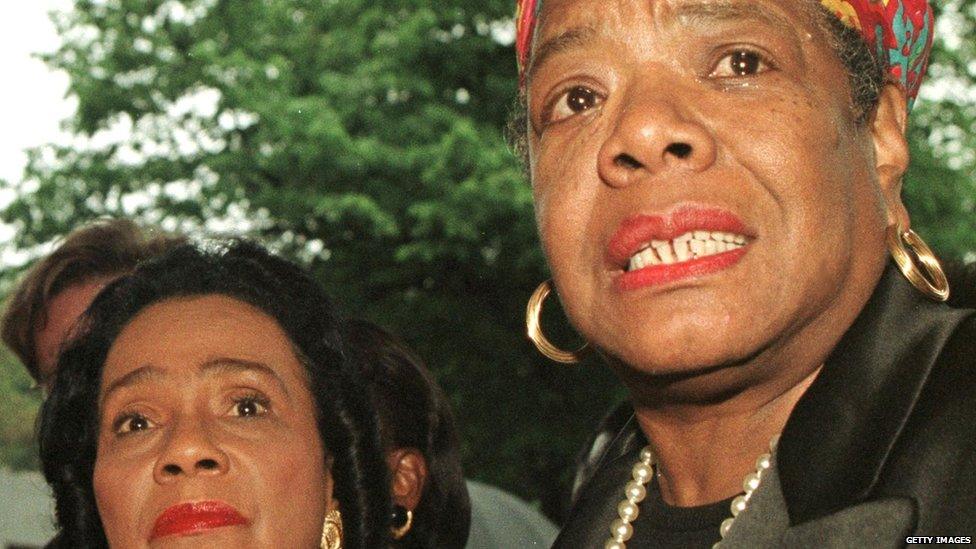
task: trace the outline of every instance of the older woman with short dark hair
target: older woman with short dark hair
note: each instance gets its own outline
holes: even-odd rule
[[[246,242],[232,242],[208,251],[186,245],[145,263],[105,288],[82,319],[78,336],[61,355],[54,384],[42,411],[39,436],[43,471],[55,494],[59,533],[53,547],[138,547],[179,542],[212,547],[320,547],[324,549],[382,547],[390,540],[389,480],[372,407],[356,370],[347,360],[339,319],[321,288],[296,266]]]
[[[517,44],[526,117],[518,126],[531,176],[539,234],[554,280],[542,284],[528,305],[528,333],[545,355],[572,363],[590,348],[600,354],[628,388],[635,415],[611,442],[581,490],[556,547],[743,547],[900,546],[912,535],[954,535],[976,531],[976,422],[971,421],[976,405],[976,319],[972,310],[947,307],[948,283],[936,257],[914,231],[900,192],[909,161],[904,129],[928,62],[934,23],[926,0],[523,0],[519,2]],[[587,345],[583,351],[563,351],[548,341],[538,327],[542,301],[553,290]]]

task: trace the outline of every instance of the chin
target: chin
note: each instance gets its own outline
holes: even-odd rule
[[[726,322],[697,324],[692,326],[679,327],[671,323],[638,333],[624,334],[629,337],[597,344],[616,370],[631,370],[631,376],[649,377],[688,377],[700,374],[707,374],[734,366],[753,357],[765,347],[762,335],[766,331],[755,325],[738,328]]]
[[[156,539],[151,542],[152,547],[181,549],[186,548],[213,547],[271,547],[255,539],[252,532],[248,532],[238,527],[232,528],[218,528],[181,535],[174,535]]]

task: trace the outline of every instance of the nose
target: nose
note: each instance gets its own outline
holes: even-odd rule
[[[716,141],[708,128],[681,109],[682,94],[679,89],[663,89],[662,85],[629,92],[611,131],[598,154],[598,170],[603,181],[613,187],[625,187],[644,177],[672,172],[701,172],[713,165],[716,159]]]
[[[175,420],[154,467],[154,477],[157,483],[164,484],[176,481],[182,477],[215,476],[225,474],[229,467],[229,458],[202,422],[191,418]]]

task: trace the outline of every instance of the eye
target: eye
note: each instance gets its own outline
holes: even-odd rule
[[[127,414],[117,419],[113,424],[113,431],[118,435],[123,435],[135,432],[148,430],[156,425],[142,414],[131,413],[133,414]]]
[[[772,68],[771,64],[767,60],[763,55],[755,51],[747,49],[740,49],[731,52],[720,59],[709,76],[719,78],[728,78],[752,76],[766,72]]]
[[[560,121],[592,109],[600,105],[603,99],[597,92],[590,88],[585,86],[575,86],[560,94],[547,110],[546,121],[550,123]]]
[[[236,398],[233,405],[230,410],[229,415],[237,417],[256,417],[264,415],[269,412],[269,400],[259,395],[248,395],[242,397]]]

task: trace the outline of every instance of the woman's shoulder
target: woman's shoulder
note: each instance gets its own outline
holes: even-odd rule
[[[976,309],[976,262],[967,263],[947,262],[945,266],[946,274],[950,284],[951,291],[948,303],[951,306],[957,308]]]
[[[936,375],[934,381],[944,377],[944,382],[950,382],[956,385],[954,390],[959,390],[969,385],[966,381],[970,380],[976,386],[976,262],[967,264],[947,264],[945,270],[950,283],[951,292],[947,305],[957,311],[968,312],[941,349],[935,370],[943,375]],[[976,401],[976,390],[970,397]],[[945,387],[947,391],[952,387]]]
[[[924,410],[936,409],[943,410],[960,405],[960,411],[969,410],[965,415],[967,421],[959,422],[968,426],[967,430],[976,435],[976,422],[971,421],[971,413],[976,412],[976,264],[972,263],[967,265],[957,264],[946,265],[946,273],[950,282],[951,294],[947,304],[957,315],[960,311],[965,314],[939,351],[920,397],[917,408]]]
[[[945,266],[952,292],[947,305],[965,315],[941,347],[913,409],[911,424],[928,429],[939,439],[976,440],[976,421],[972,421],[976,410],[976,264],[963,265],[954,264]]]
[[[466,482],[471,501],[471,528],[466,549],[485,549],[497,547],[549,547],[558,534],[558,529],[532,505],[507,492],[495,487],[475,481],[469,480]]]
[[[976,269],[971,265],[955,272],[948,273],[954,294],[949,303],[957,312],[963,309],[966,313],[941,348],[901,430],[898,442],[890,455],[885,480],[892,488],[889,493],[903,493],[906,489],[912,494],[919,509],[918,532],[939,532],[976,527],[976,478],[971,473],[976,465],[976,407]],[[905,486],[918,486],[920,490],[908,490]],[[925,353],[924,344],[917,351]]]

